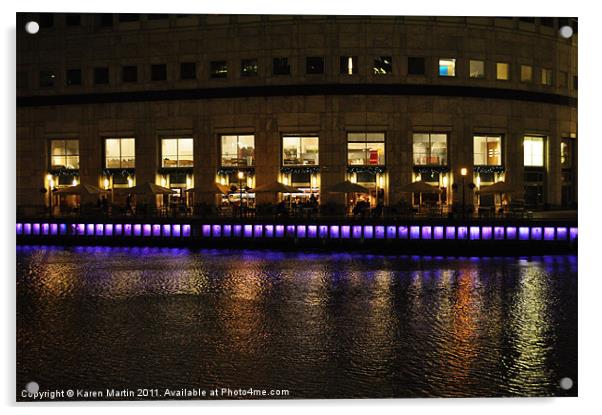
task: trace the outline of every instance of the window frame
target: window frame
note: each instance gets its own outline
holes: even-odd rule
[[[457,76],[456,72],[457,59],[455,58],[438,58],[438,69],[437,73],[439,78],[454,78]],[[441,67],[442,61],[448,61],[453,63],[453,74],[443,75],[441,71],[442,65]]]
[[[531,168],[546,169],[546,156],[547,136],[542,135],[530,134],[523,134],[523,168]],[[531,164],[527,164],[525,160],[526,154],[525,155],[526,149],[525,144],[528,138],[537,138],[541,139],[542,145],[542,165],[533,164],[533,151],[531,154]]]
[[[80,169],[80,156],[79,138],[53,138],[49,140],[49,147],[48,145],[49,153],[49,171],[59,170],[76,171]],[[64,143],[63,149],[65,153],[58,155],[53,155],[53,142],[57,142],[62,140]],[[67,141],[77,142],[77,154],[67,154]],[[77,168],[67,168],[67,157],[77,157]],[[57,166],[53,165],[53,157],[60,157],[64,158],[64,164],[61,166]]]
[[[228,60],[216,60],[209,62],[209,75],[210,79],[227,79],[229,71],[228,64]]]
[[[519,67],[520,73],[520,82],[525,83],[532,83],[533,81],[533,66],[531,65],[524,64],[520,64],[520,69]],[[530,72],[528,78],[524,77],[523,70],[523,69],[527,69],[527,67]]]
[[[306,63],[305,67],[305,71],[306,75],[324,75],[325,73],[325,60],[324,56],[306,56],[305,63]],[[314,60],[319,61],[318,70],[320,71],[310,71],[310,60]]]
[[[160,167],[164,169],[176,169],[180,170],[187,169],[192,169],[194,166],[194,138],[191,136],[161,136],[159,140],[160,142],[161,155],[160,160]],[[176,152],[175,156],[176,166],[168,166],[164,165],[166,156],[163,152],[163,142],[169,140],[176,140]],[[192,146],[191,165],[187,166],[181,166],[180,163],[181,154],[180,153],[180,140],[192,140]]]
[[[348,167],[357,166],[361,167],[364,166],[369,167],[371,166],[382,167],[386,166],[386,149],[387,135],[385,131],[348,131],[346,139],[346,153],[347,165]],[[369,162],[369,158],[364,157],[364,164],[350,164],[349,151],[349,143],[364,143],[364,154],[366,155],[370,144],[383,143],[383,157],[382,155],[383,163],[371,164]],[[364,134],[366,138],[362,141],[350,141],[350,134]],[[368,134],[382,134],[384,140],[380,141],[374,141],[368,139]]]
[[[504,167],[504,134],[486,133],[473,133],[473,165],[481,167],[497,167],[495,166]],[[474,145],[476,137],[483,137],[487,139],[490,138],[499,138],[499,164],[477,164],[475,160],[476,154],[474,151]],[[483,157],[488,160],[487,154]]]
[[[386,55],[381,56],[375,56],[373,60],[372,71],[372,75],[375,76],[388,76],[393,75],[393,56],[388,55]],[[387,60],[382,58],[388,58],[390,67],[390,69],[387,73],[387,71],[380,73],[378,72],[378,68],[379,62]]]
[[[413,131],[412,134],[412,162],[413,166],[443,166],[445,167],[449,165],[449,150],[450,134],[449,132],[427,131]],[[440,163],[436,164],[430,163],[420,164],[416,164],[415,161],[414,145],[415,145],[414,139],[416,134],[428,134],[429,138],[429,143],[426,156],[427,160],[432,158],[432,142],[431,135],[446,135],[445,148],[445,163]]]
[[[219,162],[218,164],[220,168],[236,168],[240,169],[249,168],[254,168],[256,164],[256,147],[255,138],[256,134],[254,133],[224,133],[218,135],[219,145]],[[233,136],[237,138],[237,150],[236,159],[239,160],[241,159],[240,150],[240,144],[239,144],[241,136],[253,136],[253,148],[252,163],[251,165],[238,163],[236,164],[224,164],[223,161],[224,157],[223,148],[223,138],[226,137],[233,137]]]
[[[486,65],[486,61],[481,59],[469,59],[469,79],[486,79],[487,73]],[[472,76],[472,66],[473,62],[482,64],[482,72],[481,76]]]
[[[131,170],[135,169],[136,163],[136,137],[103,137],[103,143],[104,149],[103,154],[104,152],[103,161],[104,169],[109,170]],[[107,158],[107,140],[119,140],[120,144],[119,149],[119,167],[108,167]],[[133,167],[123,167],[123,161],[122,140],[130,139],[134,140],[134,148],[133,163]]]
[[[251,58],[247,59],[241,59],[240,64],[240,76],[243,78],[250,78],[257,77],[259,74],[259,63],[257,58]],[[250,63],[251,63],[254,62],[254,67],[254,71],[246,71],[245,69],[249,67],[253,67]]]
[[[353,76],[358,74],[358,57],[351,55],[341,55],[339,58],[339,75]],[[351,73],[349,73],[349,59],[351,59]]]
[[[502,62],[495,61],[496,67],[496,81],[503,81],[507,82],[511,80],[511,66],[509,62],[505,62],[501,61]],[[506,78],[501,78],[500,75],[500,65],[505,65],[506,69]]]
[[[312,133],[306,134],[283,134],[281,137],[281,167],[320,167],[320,148],[319,144],[320,142],[320,138],[318,134]],[[284,142],[285,138],[299,138],[299,148],[301,149],[303,148],[302,141],[304,138],[308,138],[312,139],[314,138],[318,140],[317,164],[294,164],[290,163],[290,164],[285,163],[284,150]],[[298,155],[301,156],[301,154]]]
[[[408,56],[407,61],[408,66],[407,67],[407,74],[413,76],[425,76],[426,74],[426,59],[425,57],[415,56]],[[409,64],[411,59],[414,63],[421,62],[421,67],[422,71],[418,73],[413,71],[410,71],[410,68],[413,68],[413,65]]]

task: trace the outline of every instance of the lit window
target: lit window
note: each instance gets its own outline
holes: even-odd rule
[[[528,65],[521,65],[520,68],[520,78],[521,82],[531,82],[532,80],[532,66]]]
[[[542,68],[541,73],[541,84],[544,85],[551,86],[552,84],[552,70],[550,69]]]
[[[193,138],[165,138],[161,140],[162,144],[162,167],[171,168],[180,168],[193,167]]]
[[[241,75],[242,77],[246,77],[257,76],[258,74],[258,63],[256,59],[244,59],[242,60],[241,61]]]
[[[439,59],[439,76],[444,77],[455,77],[456,73],[455,72],[456,59]]]
[[[254,154],[255,150],[254,135],[223,135],[221,138],[221,166],[244,167],[254,166]]]
[[[135,168],[135,138],[110,138],[105,140],[105,167],[109,169],[116,169]]]
[[[384,75],[392,73],[392,56],[381,56],[374,59],[373,73],[376,75]]]
[[[544,138],[536,136],[525,136],[523,145],[524,147],[524,166],[540,167],[544,167]]]
[[[485,62],[481,60],[470,60],[469,65],[470,63],[470,75],[469,73],[470,78],[485,78]]]
[[[501,62],[497,62],[496,65],[496,79],[499,80],[508,80],[510,79],[509,74],[509,64],[507,63]]]
[[[347,151],[348,165],[385,165],[385,133],[347,133]]]
[[[350,75],[357,74],[357,57],[355,56],[341,56],[340,59],[340,74],[345,74]]]
[[[226,61],[214,61],[210,62],[210,77],[214,79],[225,78],[227,78],[228,70]]]
[[[479,166],[498,166],[502,165],[502,149],[501,145],[502,139],[500,135],[474,135],[474,150],[473,157],[474,165]]]
[[[572,166],[572,143],[570,139],[566,139],[564,137],[561,141],[561,167],[564,168],[571,168]]]
[[[79,169],[79,140],[51,140],[51,170],[62,169],[66,169],[75,170]]]
[[[424,133],[413,133],[413,157],[414,165],[447,165],[447,134],[437,133],[438,134]]]
[[[291,165],[316,166],[319,165],[319,138],[316,136],[301,137],[303,136],[285,136],[281,139],[283,143],[282,147],[283,151],[282,156],[282,164],[286,166]]]

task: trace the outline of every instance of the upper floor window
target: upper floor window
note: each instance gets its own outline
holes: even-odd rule
[[[352,75],[358,73],[357,56],[340,56],[340,74]]]
[[[228,71],[227,62],[225,61],[213,61],[211,62],[210,63],[210,77],[216,79],[223,78],[227,78]]]
[[[180,64],[180,79],[185,80],[196,79],[196,63],[194,62],[184,62]]]
[[[284,57],[282,58],[274,58],[273,61],[273,74],[276,75],[288,75],[291,73],[290,69],[290,65],[288,61],[288,58]]]
[[[408,75],[425,75],[425,58],[423,57],[408,57]]]
[[[254,135],[221,135],[221,166],[244,167],[254,166],[254,156],[255,150]]]
[[[456,68],[456,59],[452,58],[448,58],[444,59],[439,59],[439,76],[444,77],[455,77],[456,75],[455,66]]]
[[[64,140],[51,140],[51,169],[68,169],[75,170],[79,169],[79,140],[75,139],[71,140]]]
[[[82,83],[81,69],[67,69],[66,74],[66,84],[69,85],[81,85]]]
[[[112,169],[118,169],[135,168],[135,138],[109,138],[105,140],[105,168]]]
[[[501,62],[497,62],[496,65],[496,79],[499,80],[509,80],[510,76],[509,63]]]
[[[282,148],[282,164],[286,166],[291,165],[314,166],[319,165],[319,138],[316,136],[285,136],[281,139],[283,143]]]
[[[124,83],[137,82],[138,77],[137,74],[137,66],[133,65],[129,65],[127,66],[123,66],[122,69],[122,80]]]
[[[107,13],[100,13],[94,15],[95,17],[95,22],[96,26],[105,27],[112,27],[113,25],[113,14]]]
[[[54,71],[50,70],[42,70],[39,74],[39,83],[40,87],[50,87],[54,86],[56,78]]]
[[[475,166],[502,166],[502,137],[499,135],[475,135],[473,143],[474,146],[473,159]]]
[[[392,56],[381,56],[374,59],[373,72],[375,75],[379,75],[392,74]]]
[[[552,69],[542,68],[541,71],[541,84],[544,85],[551,86],[552,84]]]
[[[520,78],[521,82],[531,82],[532,80],[532,66],[528,65],[521,65],[520,68]]]
[[[385,165],[385,133],[347,133],[347,153],[348,165]]]
[[[324,58],[322,57],[307,57],[306,60],[306,73],[309,74],[323,74],[324,72]]]
[[[162,158],[162,167],[169,168],[184,168],[193,167],[193,138],[161,138]]]
[[[447,165],[447,139],[448,135],[444,133],[413,133],[413,157],[414,165]]]
[[[167,69],[166,64],[152,64],[151,67],[151,80],[154,81],[163,81],[167,79]]]
[[[67,13],[65,19],[66,26],[80,26],[81,22],[81,15],[77,13]]]
[[[257,59],[245,59],[241,60],[241,77],[248,77],[257,76],[258,74],[258,63]]]
[[[525,136],[523,144],[524,150],[524,166],[531,167],[544,167],[544,137],[538,136]]]
[[[94,84],[108,84],[109,82],[109,68],[107,67],[96,67],[93,72]]]
[[[482,60],[470,60],[469,64],[470,68],[469,74],[470,78],[485,78],[485,62]]]
[[[560,155],[561,167],[564,168],[571,168],[573,164],[572,161],[572,145],[573,143],[571,139],[567,138],[562,138],[561,141]]]

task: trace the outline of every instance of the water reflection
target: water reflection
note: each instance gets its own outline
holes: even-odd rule
[[[293,397],[511,396],[575,395],[576,389],[564,393],[557,388],[558,379],[568,376],[576,380],[576,257],[506,258],[461,258],[211,250],[196,251],[164,248],[85,248],[19,247],[17,252],[18,338],[18,384],[34,379],[49,387],[124,387],[143,383],[159,387],[242,387],[289,388]]]

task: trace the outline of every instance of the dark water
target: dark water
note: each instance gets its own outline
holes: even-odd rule
[[[577,257],[571,256],[520,258],[456,258],[351,254],[293,253],[142,248],[88,248],[21,247],[17,248],[17,389],[34,379],[43,390],[49,388],[240,388],[289,389],[291,398],[531,396],[575,396],[577,391]],[[567,392],[558,387],[562,377],[571,377],[576,385]]]

